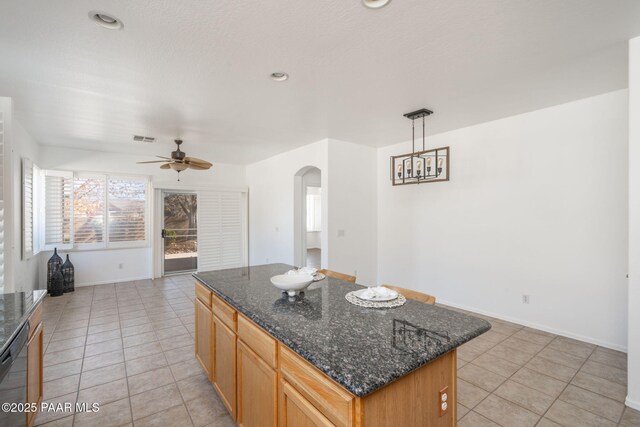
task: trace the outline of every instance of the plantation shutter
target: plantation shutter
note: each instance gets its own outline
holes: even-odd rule
[[[30,259],[34,253],[34,172],[34,166],[32,161],[26,158],[22,158],[22,205],[23,211],[22,226],[22,259]]]
[[[241,267],[243,263],[243,253],[242,198],[239,192],[203,192],[198,192],[198,270],[202,271]]]
[[[45,207],[44,222],[44,250],[50,250],[55,247],[61,249],[68,249],[72,247],[73,240],[72,231],[73,218],[71,213],[73,204],[73,172],[49,171],[43,171],[44,183],[44,203]]]
[[[3,190],[4,184],[4,112],[0,110],[0,292],[4,292],[4,241],[5,243],[4,234],[4,194]]]
[[[120,242],[128,242],[137,243],[146,241],[146,229],[145,220],[147,203],[146,198],[148,179],[140,178],[124,178],[110,177],[108,181],[108,198],[109,234],[108,232],[109,243]]]

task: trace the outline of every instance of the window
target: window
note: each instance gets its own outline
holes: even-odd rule
[[[78,246],[83,245],[86,247],[93,244],[97,247],[101,247],[104,241],[105,209],[105,176],[78,176],[74,179],[73,192],[74,243]]]
[[[307,187],[306,208],[306,230],[309,232],[321,231],[321,188],[317,187]]]
[[[42,171],[42,190],[44,203],[44,212],[39,224],[43,238],[43,248],[49,250],[55,247],[61,248],[94,249],[147,246],[148,224],[147,218],[148,206],[147,200],[149,182],[147,178],[137,177],[113,176],[102,174],[90,174],[55,171]]]
[[[127,179],[115,177],[108,178],[108,214],[109,224],[108,237],[110,243],[119,242],[144,242],[146,239],[146,223],[145,219],[146,209],[146,199],[147,181],[139,179]]]

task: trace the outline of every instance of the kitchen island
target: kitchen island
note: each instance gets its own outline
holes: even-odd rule
[[[447,309],[410,300],[400,308],[374,309],[355,306],[346,301],[345,295],[361,286],[330,278],[314,283],[300,296],[290,298],[270,284],[270,278],[293,268],[284,263],[196,273],[196,355],[233,418],[241,426],[297,425],[396,426],[412,425],[455,426],[456,392],[456,348],[490,329],[489,322]]]

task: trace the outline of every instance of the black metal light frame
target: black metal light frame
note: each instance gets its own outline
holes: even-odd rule
[[[434,112],[424,108],[410,113],[403,115],[412,121],[412,151],[411,153],[394,156],[390,158],[391,179],[394,186],[399,185],[418,184],[430,182],[440,182],[449,180],[449,171],[450,169],[449,158],[450,147],[443,147],[427,150],[425,148],[425,118]],[[422,118],[422,151],[415,152],[415,120]]]

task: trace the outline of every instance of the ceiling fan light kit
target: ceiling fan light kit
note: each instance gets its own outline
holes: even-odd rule
[[[177,139],[173,141],[177,144],[177,149],[171,152],[171,157],[155,156],[163,160],[157,160],[137,162],[138,164],[155,163],[164,163],[159,167],[162,169],[171,169],[179,173],[187,169],[200,170],[209,170],[213,165],[207,161],[192,157],[188,157],[185,152],[181,151],[180,146],[184,141]],[[180,181],[179,174],[178,176],[178,181]]]
[[[403,115],[412,121],[412,153],[395,156],[391,156],[390,168],[392,184],[393,186],[401,185],[418,184],[430,182],[436,182],[449,181],[449,162],[450,158],[449,151],[449,147],[444,147],[427,150],[425,148],[425,118],[434,113],[433,111],[424,108]],[[422,150],[416,152],[415,145],[415,120],[422,118]]]

